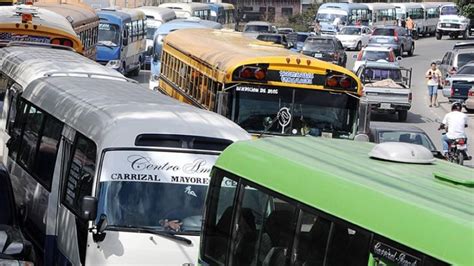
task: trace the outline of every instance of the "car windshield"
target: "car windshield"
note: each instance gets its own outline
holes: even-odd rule
[[[458,54],[458,68],[462,67],[463,66],[471,61],[474,61],[474,52],[470,52],[472,53],[464,53]]]
[[[422,132],[416,132],[396,131],[382,131],[378,133],[379,143],[386,142],[401,142],[421,145],[425,147],[431,151],[435,151],[436,149],[431,142],[426,134]]]
[[[257,38],[258,40],[280,44],[282,43],[281,36],[275,35],[259,35]]]
[[[335,49],[333,41],[329,39],[309,39],[311,40],[306,40],[303,47],[303,51],[309,51],[328,50],[333,50]]]
[[[0,224],[3,224],[12,226],[13,224],[13,212],[11,204],[14,198],[10,198],[10,192],[9,194],[10,185],[4,176],[3,175],[0,179]]]
[[[105,23],[100,23],[99,26],[98,43],[99,45],[112,46],[118,46],[120,41],[120,31],[118,26],[113,24]]]
[[[269,26],[263,25],[246,25],[245,28],[244,32],[270,32]]]
[[[321,22],[326,22],[333,23],[337,18],[340,22],[347,21],[347,16],[345,15],[340,14],[324,13],[318,13],[316,17],[316,19],[320,21]]]
[[[100,180],[98,213],[107,215],[107,224],[113,226],[138,227],[147,227],[159,230],[170,230],[166,221],[177,221],[180,225],[179,232],[198,234],[201,227],[202,216],[201,216],[211,169],[214,164],[218,154],[206,154],[179,152],[140,150],[116,150],[106,152],[103,160]]]
[[[374,61],[383,60],[388,62],[392,62],[395,61],[391,58],[390,53],[389,51],[364,51],[362,56],[361,59],[363,61]]]
[[[371,68],[365,68],[363,74],[364,80],[376,81],[381,80],[387,79],[391,79],[397,82],[402,82],[402,74],[400,70],[398,69],[391,69]]]
[[[235,115],[234,113],[235,120],[238,124],[249,132],[258,133],[263,133],[289,135],[303,135],[320,136],[328,134],[332,137],[337,138],[353,138],[357,116],[358,100],[355,98],[343,93],[329,93],[324,91],[300,89],[282,88],[273,87],[265,88],[252,88],[247,86],[236,88]]]
[[[346,27],[342,29],[340,33],[342,35],[360,35],[361,33],[361,28],[351,27]]]
[[[463,66],[462,68],[458,69],[460,70],[456,73],[459,74],[474,75],[474,65],[469,65],[467,66]]]
[[[373,31],[372,35],[377,36],[394,36],[395,30],[392,28],[377,28]]]
[[[441,8],[440,15],[457,15],[458,13],[458,8],[455,6],[445,6]]]

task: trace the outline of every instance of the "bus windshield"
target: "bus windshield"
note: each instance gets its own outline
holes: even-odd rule
[[[120,31],[118,26],[113,24],[105,23],[100,23],[99,26],[99,33],[98,37],[99,37],[98,43],[99,45],[110,46],[118,46],[120,42]]]
[[[218,154],[201,154],[180,152],[146,151],[138,151],[123,150],[105,152],[100,180],[98,213],[107,215],[108,226],[127,227],[145,227],[157,230],[171,230],[186,234],[198,234],[201,228],[201,215],[208,184],[210,171],[216,160]],[[169,221],[174,221],[174,228],[170,226]]]
[[[316,17],[316,19],[320,21],[320,22],[324,22],[333,23],[336,19],[337,17],[341,22],[346,21],[347,21],[347,15],[340,14],[326,13],[318,13]]]
[[[257,90],[247,87],[236,87],[236,101],[234,118],[239,125],[248,131],[254,133],[263,133],[289,135],[302,135],[321,136],[325,133],[329,133],[332,137],[341,138],[351,138],[354,132],[354,126],[356,119],[356,113],[358,104],[358,100],[346,94],[331,93],[324,91],[302,89],[282,88],[270,88],[266,89],[267,93],[261,93],[261,87]]]

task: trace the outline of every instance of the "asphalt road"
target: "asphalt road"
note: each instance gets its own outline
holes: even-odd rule
[[[436,120],[441,121],[446,113],[449,111],[451,106],[446,98],[443,97],[440,90],[438,96],[440,107],[430,108],[428,98],[424,75],[430,66],[431,62],[442,58],[445,52],[451,49],[455,43],[462,40],[451,40],[446,37],[439,41],[432,37],[428,38],[422,38],[416,41],[415,46],[415,54],[411,57],[404,57],[400,64],[405,67],[413,69],[412,76],[412,84],[413,98],[412,107],[409,112],[407,122],[401,124],[402,128],[404,124],[414,125],[424,130],[428,134],[439,150],[441,150],[441,131],[436,130],[439,125]],[[470,141],[469,150],[470,154],[474,156],[474,114],[468,114],[470,127],[466,130]],[[390,123],[398,123],[396,115],[387,115],[377,114],[372,116],[372,121],[382,121]],[[139,76],[133,78],[144,86],[148,88],[149,71],[141,71]],[[358,52],[348,51],[348,59],[347,68],[352,69],[354,61],[352,56]],[[466,166],[474,167],[474,160],[465,162]],[[471,37],[470,41],[474,41],[474,37]]]

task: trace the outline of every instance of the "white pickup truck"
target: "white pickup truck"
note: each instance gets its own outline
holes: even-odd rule
[[[412,69],[407,69],[391,63],[383,62],[368,62],[360,67],[357,73],[363,84],[363,98],[371,107],[372,112],[397,114],[400,122],[406,122],[408,111],[411,107],[412,97],[412,92],[410,88],[411,82]]]
[[[448,4],[440,6],[440,17],[437,25],[436,32],[436,39],[441,40],[443,35],[447,35],[451,38],[456,38],[461,37],[466,40],[470,34],[472,34],[470,19],[460,15],[460,12],[458,8],[455,4]]]

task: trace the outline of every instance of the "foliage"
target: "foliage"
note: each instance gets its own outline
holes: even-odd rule
[[[463,15],[471,19],[474,19],[474,3],[472,3],[472,0],[456,0],[455,2],[459,7],[462,12]]]
[[[288,22],[289,20],[290,27],[291,27],[296,31],[304,31],[302,32],[310,31],[310,27],[312,24],[316,15],[317,11],[319,7],[319,4],[312,4],[310,7],[300,14],[299,14],[289,17]]]

